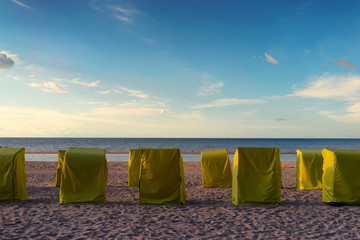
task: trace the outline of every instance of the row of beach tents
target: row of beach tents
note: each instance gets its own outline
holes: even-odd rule
[[[211,150],[201,152],[202,183],[204,188],[232,188],[232,200],[234,205],[255,204],[281,204],[281,198],[282,176],[281,172],[280,153],[279,148],[237,148],[234,156],[232,170],[226,149]],[[360,205],[360,150],[328,149],[321,150],[297,150],[296,188],[301,189],[322,189],[324,203],[340,203]],[[128,167],[128,188],[138,188],[139,194],[139,202],[147,204],[167,204],[176,205],[185,204],[186,195],[183,160],[179,149],[163,149],[143,148],[145,149],[130,149]],[[60,150],[55,185],[60,188],[59,199],[60,204],[97,203],[105,203],[106,199],[108,170],[105,149],[71,147],[67,150]],[[0,148],[0,202],[9,202],[27,200],[25,161],[25,148]]]

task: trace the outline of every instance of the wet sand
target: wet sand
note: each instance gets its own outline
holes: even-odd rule
[[[138,189],[127,189],[127,162],[108,162],[109,174],[106,204],[58,205],[59,188],[54,187],[57,162],[26,162],[28,200],[15,203],[0,204],[0,239],[70,239],[185,239],[304,239],[360,239],[360,206],[351,206],[333,207],[322,203],[322,190],[296,190],[296,162],[282,162],[283,185],[282,194],[282,204],[273,206],[236,206],[232,204],[231,195],[231,189],[211,189],[202,187],[200,162],[184,162],[187,200],[186,205],[179,206],[147,205],[138,204]]]

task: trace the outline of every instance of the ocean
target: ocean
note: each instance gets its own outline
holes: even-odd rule
[[[205,150],[220,149],[226,148],[228,152],[235,152],[237,147],[275,147],[279,148],[281,153],[290,152],[296,152],[297,149],[321,149],[325,148],[346,149],[360,149],[360,139],[312,139],[308,138],[304,139],[290,138],[0,138],[0,147],[25,147],[26,152],[56,152],[61,149],[66,149],[70,147],[103,148],[110,152],[127,152],[131,149],[144,148],[178,148],[183,152],[200,152]],[[26,154],[26,161],[57,161],[57,154]],[[108,161],[128,161],[128,154],[107,154]],[[184,161],[195,161],[200,160],[200,154],[182,154]],[[296,154],[281,154],[281,161],[296,161]],[[230,160],[234,156],[230,154]]]

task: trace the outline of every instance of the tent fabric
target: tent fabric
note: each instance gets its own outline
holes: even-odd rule
[[[139,184],[140,166],[140,149],[131,149],[129,152],[128,171],[128,187],[131,188],[139,188]]]
[[[139,203],[156,204],[163,204],[176,205],[185,204],[186,193],[185,192],[185,186],[183,162],[179,149],[142,149],[141,152],[139,195]]]
[[[232,176],[229,158],[228,154],[226,149],[219,149],[217,150],[210,150],[201,152],[201,157],[202,179],[203,187],[208,188],[231,188],[232,184]]]
[[[313,190],[314,189],[322,189],[323,159],[322,155],[321,150],[297,150],[297,157],[296,180],[296,188],[299,189]]]
[[[0,148],[0,203],[9,202],[13,202],[27,200],[28,198],[26,186],[26,180],[25,157],[25,148]]]
[[[60,188],[60,197],[59,195],[60,204],[79,203],[102,203],[106,202],[106,193],[108,172],[106,156],[106,149],[84,148],[80,148],[70,147],[65,154],[65,158],[61,173]]]
[[[324,161],[323,168],[323,202],[332,203],[342,203],[354,205],[360,205],[360,176],[359,172],[360,166],[360,150],[340,149],[323,149],[322,153]]]
[[[60,187],[61,177],[61,173],[64,162],[64,161],[66,150],[59,150],[58,157],[58,163],[56,173],[56,181],[55,185],[56,187]]]
[[[237,148],[234,156],[233,165],[233,173],[232,196],[233,204],[237,205],[254,204],[281,204],[281,194],[282,178],[281,173],[280,152],[278,148]]]

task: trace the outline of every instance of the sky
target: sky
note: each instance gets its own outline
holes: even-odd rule
[[[0,0],[0,137],[157,137],[238,138],[360,138],[360,1],[354,0],[342,1],[320,0],[269,1],[167,0]]]

